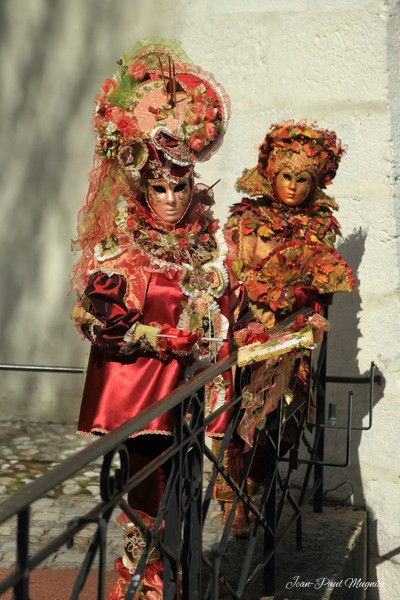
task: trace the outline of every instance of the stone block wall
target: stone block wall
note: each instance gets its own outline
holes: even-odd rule
[[[327,488],[341,486],[327,497],[340,502],[350,495],[353,502],[367,506],[370,513],[370,579],[378,578],[385,584],[379,590],[380,600],[397,599],[400,537],[398,511],[400,493],[397,454],[399,434],[399,246],[400,104],[399,95],[400,3],[396,0],[224,0],[150,0],[145,3],[135,0],[69,0],[5,0],[0,4],[1,90],[2,240],[0,267],[2,282],[1,319],[1,362],[82,366],[87,345],[81,343],[68,317],[73,298],[66,296],[73,259],[69,252],[69,240],[74,236],[76,215],[86,190],[94,143],[90,122],[92,100],[104,78],[114,70],[116,59],[138,38],[156,35],[172,38],[182,45],[193,61],[216,75],[232,98],[232,119],[221,151],[198,169],[207,184],[223,178],[216,188],[217,214],[224,222],[229,205],[240,200],[233,184],[244,168],[256,164],[257,148],[270,124],[287,118],[316,120],[320,126],[335,130],[348,148],[330,192],[338,201],[344,238],[337,246],[355,272],[359,284],[353,294],[337,296],[329,313],[333,328],[330,336],[328,374],[358,376],[367,374],[371,360],[376,362],[383,375],[383,385],[376,389],[373,429],[353,434],[351,467],[327,471]],[[2,375],[0,407],[6,417],[56,421],[77,419],[82,382],[79,376]],[[354,424],[367,424],[367,388],[354,386]],[[345,422],[347,389],[342,386],[329,386],[329,400],[338,404],[338,419]],[[327,455],[340,459],[345,440],[342,433],[327,435]],[[370,598],[378,598],[376,589]]]

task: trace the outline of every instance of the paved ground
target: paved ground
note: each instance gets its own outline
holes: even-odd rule
[[[73,425],[25,423],[20,422],[14,423],[2,421],[0,425],[1,436],[0,463],[0,500],[18,490],[86,445],[91,441],[87,438],[75,437]],[[62,531],[63,527],[71,518],[93,506],[95,498],[99,498],[98,491],[98,482],[99,470],[92,464],[90,470],[83,472],[34,504],[32,511],[31,546],[36,549],[43,543]],[[63,548],[42,564],[43,568],[75,568],[83,551],[87,546],[90,532],[84,530],[77,538],[73,549]],[[0,563],[2,567],[12,566],[15,561],[15,521],[0,525]],[[110,543],[115,545],[109,553],[109,561],[116,549],[118,536],[110,534]]]
[[[0,421],[0,501],[29,483],[42,474],[89,444],[93,439],[76,435],[73,424],[55,424]],[[91,463],[90,468],[79,472],[76,476],[34,504],[32,510],[31,544],[35,549],[62,531],[64,527],[73,517],[85,513],[100,499],[98,483],[101,463]],[[50,558],[42,563],[42,568],[71,569],[79,564],[95,528],[88,527],[77,535],[72,549],[63,548]],[[6,568],[15,564],[15,521],[0,525],[0,566]],[[121,538],[121,528],[113,518],[109,525],[107,555],[107,568],[112,570],[115,558],[120,554]],[[209,548],[218,538],[220,527],[220,510],[216,503],[210,509],[208,526],[203,543]]]
[[[304,533],[303,552],[295,551],[294,530],[288,534],[281,546],[277,558],[277,574],[276,599],[329,598],[328,590],[300,589],[287,585],[297,577],[310,582],[319,576],[331,581],[338,579],[358,537],[365,528],[366,517],[364,511],[357,511],[350,507],[328,507],[321,516],[307,510],[303,522]],[[92,440],[82,437],[75,437],[73,424],[46,424],[0,421],[0,502],[7,497],[88,444]],[[62,530],[70,519],[85,512],[100,499],[98,492],[99,463],[92,465],[33,505],[30,545],[36,550]],[[78,568],[86,551],[93,530],[87,529],[77,535],[72,549],[63,548],[40,565],[43,570],[32,575],[31,600],[67,600],[75,574],[74,570]],[[15,520],[0,525],[0,580],[15,561]],[[229,551],[225,563],[225,572],[234,577],[239,576],[242,570],[247,542],[233,539],[229,542]],[[204,545],[207,550],[219,540],[222,529],[219,506],[214,502],[210,509],[204,534]],[[113,519],[108,528],[107,567],[112,572],[114,559],[120,554],[121,529]],[[93,600],[97,597],[94,574],[92,581],[85,593],[79,597],[83,600]],[[252,593],[246,595],[246,600],[257,600],[262,597],[261,580]],[[260,557],[262,553],[262,539],[256,539]],[[108,587],[112,585],[114,574],[110,573],[108,577]],[[11,594],[1,595],[2,600],[10,600]],[[350,575],[358,569],[352,565]],[[221,590],[220,598],[228,598]]]

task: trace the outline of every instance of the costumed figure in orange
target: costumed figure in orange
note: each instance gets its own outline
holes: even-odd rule
[[[252,323],[248,331],[242,330],[239,334],[245,344],[255,342],[268,343],[269,335],[280,322],[306,308],[310,309],[313,330],[322,330],[328,326],[325,319],[319,317],[331,300],[332,292],[349,291],[356,285],[351,271],[334,247],[336,236],[340,235],[340,226],[333,213],[338,207],[335,201],[322,191],[335,177],[344,150],[334,131],[319,129],[316,125],[303,122],[286,121],[280,124],[272,125],[259,149],[258,163],[254,168],[244,171],[236,186],[238,191],[247,194],[240,203],[233,205],[227,224],[237,248],[237,259],[234,264],[235,273],[247,290],[250,308],[260,324]],[[244,448],[251,446],[256,427],[263,428],[269,413],[275,410],[281,397],[289,404],[295,397],[306,396],[306,380],[309,369],[307,362],[302,359],[298,368],[301,353],[293,352],[256,364],[253,368],[251,382],[244,394],[243,417],[237,431],[244,442]],[[295,419],[288,419],[283,431],[281,453],[289,449],[297,434]],[[307,318],[303,312],[291,324],[289,334],[295,336],[306,324]],[[251,491],[257,488],[256,481],[250,481],[248,486]],[[289,381],[293,382],[294,375],[297,382],[293,390],[288,388]],[[261,477],[255,464],[254,473],[255,480]]]
[[[174,390],[180,383],[211,363],[228,354],[234,320],[240,309],[242,289],[230,269],[234,248],[230,246],[212,213],[213,191],[209,186],[194,183],[194,164],[208,159],[221,145],[230,113],[229,97],[211,74],[194,65],[176,44],[163,40],[141,40],[119,60],[116,73],[104,82],[95,100],[93,124],[98,137],[93,169],[89,176],[89,189],[79,216],[77,238],[73,245],[82,253],[73,270],[72,282],[79,298],[71,314],[79,329],[92,343],[77,432],[86,435],[101,435],[113,430]],[[167,413],[151,422],[128,441],[132,475],[171,444],[174,426],[173,414]],[[119,519],[124,529],[124,557],[115,564],[122,575],[109,600],[122,599],[141,555],[141,531],[123,515]],[[161,468],[129,494],[128,503],[150,523],[156,514],[167,476],[165,469]],[[154,552],[144,574],[139,597],[162,598],[161,560]],[[227,373],[208,385],[205,410],[213,410],[230,401],[231,375]],[[207,432],[209,436],[223,437],[228,414],[213,422]]]

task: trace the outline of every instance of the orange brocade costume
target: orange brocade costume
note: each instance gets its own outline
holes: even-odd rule
[[[243,197],[242,202],[233,206],[227,226],[233,233],[233,239],[237,245],[237,259],[234,264],[235,272],[245,283],[254,313],[268,329],[296,310],[310,305],[316,312],[321,312],[322,306],[330,302],[330,294],[341,291],[350,291],[355,285],[354,277],[343,259],[333,248],[336,236],[341,235],[339,223],[332,213],[332,209],[337,209],[336,203],[320,191],[319,195],[311,205],[306,207],[287,207],[281,204],[270,195],[252,200]]]
[[[315,314],[314,320],[316,329],[323,327],[317,318],[331,301],[333,292],[351,292],[356,282],[351,270],[334,247],[336,237],[341,235],[339,224],[333,213],[339,206],[321,190],[332,182],[344,151],[334,132],[320,129],[303,122],[286,121],[279,125],[272,125],[261,146],[256,167],[245,170],[236,183],[237,190],[247,194],[240,203],[233,205],[227,224],[237,248],[237,257],[233,265],[235,273],[246,287],[252,311],[268,331],[304,308]],[[248,446],[252,444],[253,431],[264,424],[268,414],[276,409],[280,396],[290,403],[293,394],[287,386],[292,376],[296,356],[301,356],[303,352],[293,352],[284,357],[270,360],[253,368],[252,382],[244,392],[244,414],[238,430]],[[303,361],[298,373],[294,394],[305,396],[304,384],[308,371],[308,365]],[[308,190],[304,200],[296,195],[297,181],[308,182]],[[278,176],[282,173],[288,182],[283,192],[278,189]],[[303,316],[293,323],[295,333],[299,330]],[[263,342],[262,333],[253,339]]]

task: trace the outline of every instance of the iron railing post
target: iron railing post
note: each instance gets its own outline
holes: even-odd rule
[[[30,506],[18,513],[17,524],[17,536],[16,559],[16,563],[17,569],[23,573],[23,577],[21,579],[14,587],[14,591],[13,600],[29,600],[29,578],[30,574],[27,568],[29,553],[29,534],[30,512]]]
[[[202,552],[202,537],[203,525],[202,510],[203,461],[204,449],[204,431],[199,431],[189,447],[186,457],[184,468],[184,484],[185,488],[183,509],[184,513],[183,529],[182,566],[182,598],[200,598],[201,584]],[[192,413],[190,422],[188,426],[188,433],[193,434],[204,421],[204,387],[197,394],[192,404]]]
[[[187,446],[182,446],[183,436],[183,409],[180,405],[175,411],[175,421],[174,444],[181,446],[179,452],[175,454],[171,460],[171,471],[169,477],[173,479],[172,491],[166,509],[167,517],[165,521],[165,526],[163,536],[163,541],[169,552],[164,558],[163,585],[163,600],[176,600],[179,596],[179,557],[181,546],[181,542],[182,520],[181,515],[182,509],[183,475],[184,455],[187,451]]]
[[[315,465],[314,470],[314,483],[318,484],[315,492],[313,496],[313,511],[321,514],[323,510],[324,484],[323,480],[324,472],[323,462],[324,458],[324,443],[325,435],[324,428],[318,427],[318,424],[323,424],[325,420],[326,379],[327,365],[327,333],[325,331],[321,347],[322,359],[319,371],[316,376],[317,380],[315,388],[316,392],[316,423],[317,425],[315,435],[318,436],[316,446],[316,453],[318,461]],[[328,318],[328,310],[326,307],[325,312],[325,317]]]
[[[266,446],[266,464],[265,469],[267,486],[269,486],[269,491],[264,508],[265,512],[266,526],[264,532],[264,556],[271,556],[263,571],[263,593],[268,596],[275,594],[275,556],[276,538],[277,516],[277,457],[279,452],[278,443],[279,445],[280,431],[281,408],[279,405],[279,413],[276,418],[268,429],[268,442]]]

